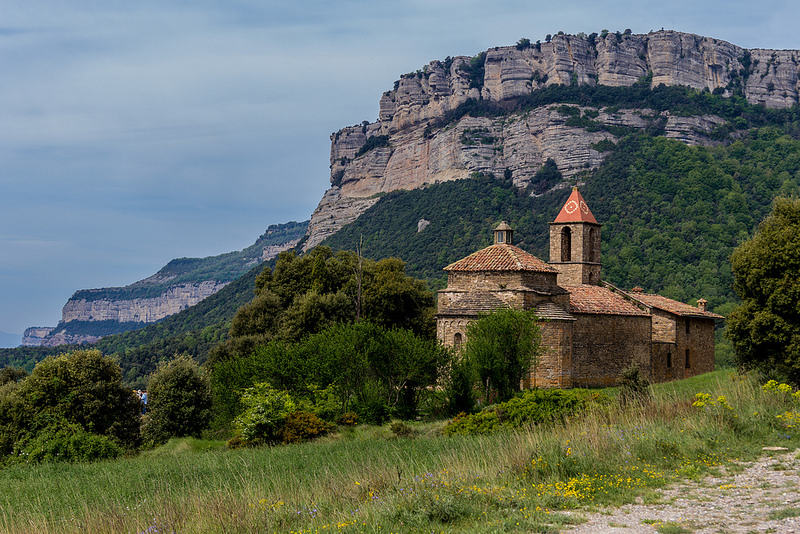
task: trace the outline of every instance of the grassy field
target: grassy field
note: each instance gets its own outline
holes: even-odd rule
[[[652,403],[621,409],[614,403],[599,406],[565,424],[486,436],[441,436],[442,422],[411,424],[411,436],[398,437],[387,427],[359,427],[314,443],[258,449],[227,451],[221,442],[181,439],[131,458],[106,463],[17,466],[0,470],[0,532],[9,533],[301,532],[557,532],[581,516],[562,512],[657,498],[653,489],[704,475],[733,460],[754,458],[764,445],[800,446],[794,432],[800,403],[786,391],[764,391],[756,381],[724,370],[699,377],[653,387]],[[694,406],[697,392],[708,394],[702,406]]]

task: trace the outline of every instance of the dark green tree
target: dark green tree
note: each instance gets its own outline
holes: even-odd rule
[[[0,386],[10,382],[18,382],[26,377],[30,374],[24,369],[20,368],[9,367],[5,367],[2,369],[0,369]]]
[[[536,367],[541,349],[541,338],[536,315],[532,310],[520,310],[508,308],[502,308],[481,316],[467,327],[467,340],[464,350],[464,357],[472,363],[485,390],[485,401],[490,399],[500,402],[511,398],[515,392],[520,390],[522,380],[532,367]]]
[[[148,414],[143,425],[144,437],[156,443],[164,442],[173,437],[193,436],[200,437],[202,431],[208,427],[211,419],[211,389],[208,378],[202,374],[196,362],[189,356],[184,354],[159,367],[149,380],[148,387]]]
[[[0,454],[9,454],[12,448],[22,449],[30,442],[35,442],[38,435],[56,435],[59,429],[69,426],[87,436],[102,436],[122,447],[133,448],[139,443],[139,401],[132,391],[122,385],[120,367],[110,358],[103,356],[98,350],[79,350],[55,357],[49,357],[37,364],[30,376],[18,382],[8,382],[0,388]],[[90,459],[88,454],[78,459]]]
[[[775,202],[773,211],[760,225],[755,235],[737,247],[731,257],[731,266],[735,277],[734,288],[742,302],[727,318],[727,334],[735,350],[737,360],[741,366],[761,369],[766,372],[777,372],[787,377],[795,383],[800,383],[800,199],[778,198]]]

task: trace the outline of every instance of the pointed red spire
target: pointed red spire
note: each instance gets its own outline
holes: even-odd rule
[[[556,218],[554,222],[558,223],[577,222],[586,222],[598,224],[591,211],[576,187],[574,187],[570,196]]]

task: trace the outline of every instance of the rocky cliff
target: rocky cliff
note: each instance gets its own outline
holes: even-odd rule
[[[138,298],[122,300],[114,300],[102,298],[97,300],[92,300],[71,298],[62,309],[62,322],[67,323],[73,321],[104,321],[152,323],[185,309],[197,303],[221,289],[228,282],[204,281],[199,283],[189,284],[181,284],[169,287],[164,293],[152,298]]]
[[[420,71],[402,76],[391,90],[382,94],[378,121],[342,129],[331,136],[331,184],[311,218],[305,249],[314,246],[372,206],[381,194],[398,189],[413,189],[437,182],[467,178],[476,173],[511,174],[514,184],[524,189],[546,160],[553,159],[565,178],[600,164],[605,154],[595,148],[602,139],[615,140],[613,125],[641,129],[658,121],[666,136],[690,143],[709,143],[708,134],[725,121],[717,116],[677,116],[646,109],[626,110],[580,108],[580,114],[604,128],[588,129],[569,120],[569,116],[552,106],[492,117],[448,118],[469,100],[502,104],[525,98],[542,89],[558,85],[582,85],[629,86],[639,83],[707,89],[722,96],[742,95],[751,103],[774,108],[790,107],[800,101],[799,51],[746,49],[716,39],[672,31],[660,31],[643,35],[611,33],[587,36],[555,35],[550,42],[493,48],[472,58],[460,56],[430,63]]]
[[[22,346],[56,346],[64,344],[93,343],[103,336],[137,328],[158,321],[194,305],[218,291],[259,263],[270,260],[281,252],[295,247],[306,231],[307,222],[272,225],[251,246],[241,251],[204,258],[183,258],[172,260],[154,275],[124,287],[89,289],[75,292],[62,309],[62,318],[57,327],[33,327],[25,330]]]

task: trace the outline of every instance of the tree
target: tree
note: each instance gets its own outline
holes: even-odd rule
[[[508,308],[502,308],[487,314],[481,314],[477,320],[467,326],[467,340],[464,351],[464,357],[471,361],[484,387],[487,401],[494,392],[498,401],[504,401],[512,397],[515,391],[519,391],[522,380],[532,367],[536,366],[541,349],[538,319],[532,310],[520,310]]]
[[[110,358],[103,356],[98,350],[79,350],[54,357],[49,357],[37,364],[30,375],[17,381],[7,381],[0,389],[0,455],[7,455],[16,450],[30,456],[36,448],[41,454],[36,459],[85,460],[116,455],[123,448],[134,448],[139,442],[139,401],[132,391],[122,384],[120,367]]]
[[[30,376],[23,380],[17,392],[24,400],[34,419],[45,414],[63,416],[69,422],[76,423],[89,432],[114,438],[123,445],[133,446],[138,440],[139,402],[133,392],[122,384],[120,366],[97,350],[78,350],[54,358],[50,357],[37,364]]]
[[[761,224],[753,237],[736,248],[731,257],[731,267],[735,277],[734,288],[742,302],[727,318],[728,336],[735,350],[737,361],[744,367],[758,368],[766,372],[777,371],[796,383],[800,383],[800,199],[777,198],[772,212]]]
[[[207,377],[202,374],[197,364],[190,356],[182,354],[166,364],[162,363],[150,379],[148,385],[148,414],[142,428],[146,438],[158,443],[167,441],[171,437],[189,436],[200,437],[201,433],[210,424],[212,399],[210,385]]]

